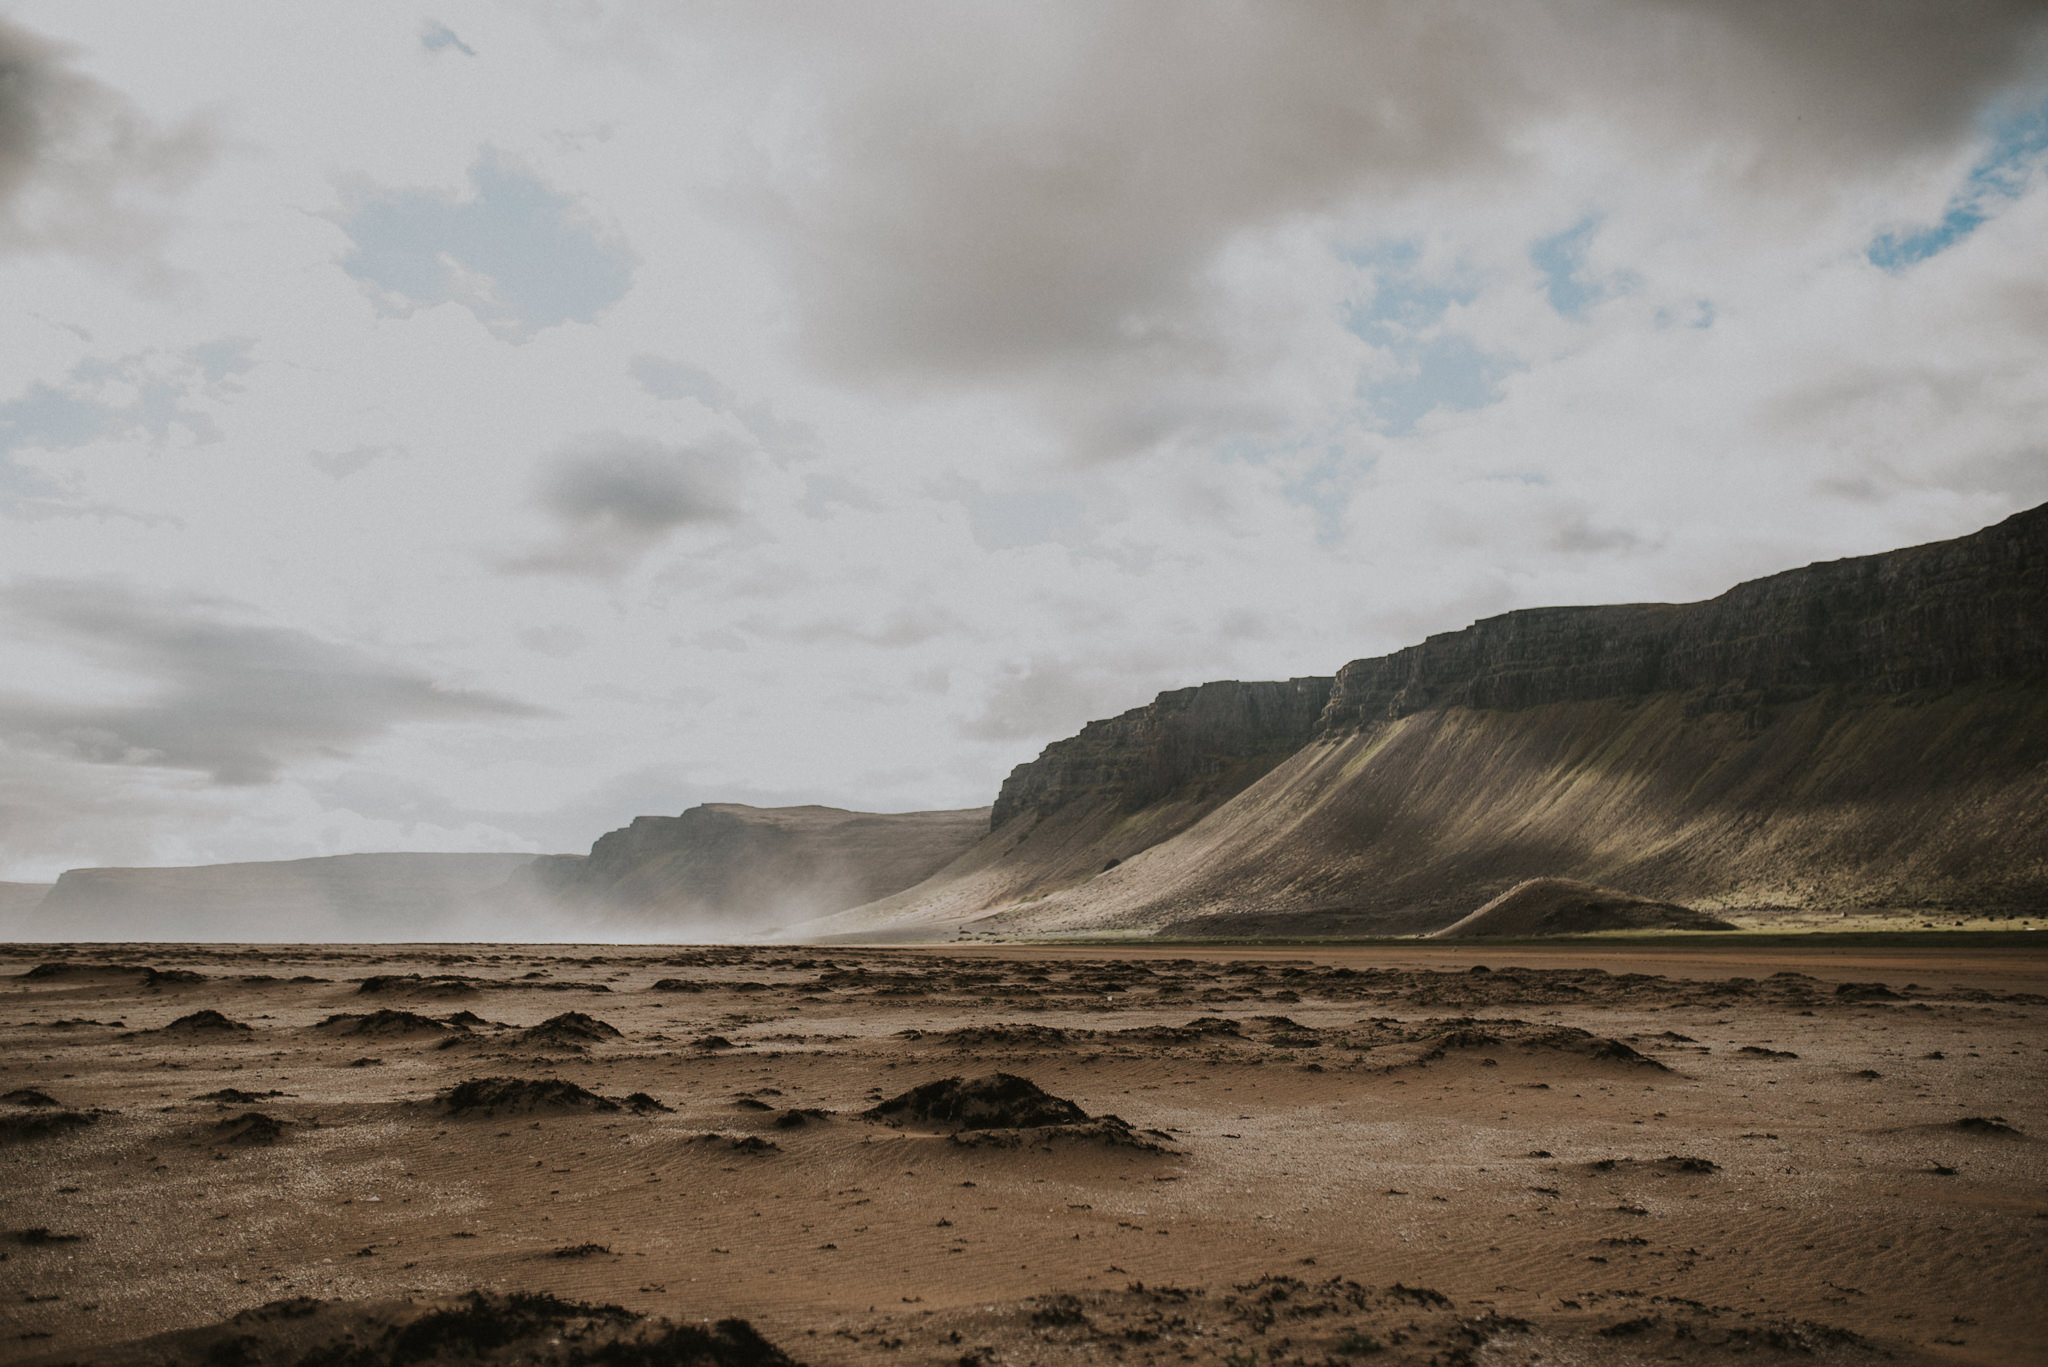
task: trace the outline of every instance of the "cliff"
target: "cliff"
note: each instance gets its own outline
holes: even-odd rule
[[[1312,677],[1270,682],[1222,681],[1161,693],[1151,703],[1084,727],[1076,736],[1050,744],[1035,760],[1016,767],[1002,786],[985,837],[920,883],[855,911],[800,927],[804,936],[865,937],[879,927],[949,923],[994,907],[1069,888],[1188,828],[1294,753],[1314,734],[1332,680]]]
[[[1952,541],[1810,566],[1746,583],[1703,603],[1546,608],[1508,613],[1339,670],[1315,725],[1291,754],[1222,765],[1237,789],[1191,807],[1187,783],[1155,782],[1154,737],[1168,728],[1136,712],[1088,727],[1013,774],[996,809],[1010,818],[973,854],[916,890],[839,917],[821,933],[916,927],[941,938],[961,928],[1011,933],[1402,934],[1439,930],[1527,879],[1569,879],[1656,900],[1721,911],[1877,907],[2048,912],[2048,506]],[[1202,754],[1210,738],[1189,710],[1172,752]],[[1260,737],[1284,745],[1284,725]]]
[[[1536,608],[1487,619],[1384,657],[1352,661],[1339,671],[1319,728],[1325,735],[1438,707],[1508,708],[1675,693],[1688,694],[1695,708],[1733,709],[1791,701],[1829,688],[1878,697],[2002,680],[2040,680],[2048,670],[2048,504],[1964,538],[1891,552],[1818,564],[1742,584],[1705,603]]]
[[[1128,812],[1179,794],[1200,798],[1233,793],[1303,745],[1315,731],[1330,694],[1332,679],[1326,676],[1274,682],[1214,682],[1162,693],[1151,703],[1107,720],[1090,722],[1074,737],[1048,745],[1037,759],[1014,768],[991,810],[992,830],[1022,817],[1042,818],[1074,802],[1104,800]]]
[[[884,897],[922,879],[960,854],[986,831],[988,808],[893,814],[864,813],[819,806],[765,809],[739,804],[704,804],[676,816],[643,816],[597,840],[588,856],[552,856],[536,861],[519,881],[521,890],[543,905],[615,930],[631,928],[662,936],[749,935]]]

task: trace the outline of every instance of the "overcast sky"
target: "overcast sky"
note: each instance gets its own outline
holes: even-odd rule
[[[377,850],[575,850],[634,815],[724,800],[898,810],[980,805],[1046,742],[1184,683],[1317,674],[1517,606],[1706,597],[1762,572],[1961,534],[2048,498],[2048,8],[1983,0],[1559,0],[1555,3],[761,3],[0,0],[0,878],[46,879],[73,865],[189,863]]]

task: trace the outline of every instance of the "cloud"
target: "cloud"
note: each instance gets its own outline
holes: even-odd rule
[[[420,40],[423,49],[429,53],[437,53],[451,49],[469,57],[476,57],[476,51],[462,40],[454,31],[441,21],[429,19],[422,22]]]
[[[631,359],[629,370],[642,391],[662,400],[693,399],[712,412],[734,418],[764,450],[778,457],[801,457],[811,454],[817,439],[815,431],[805,423],[783,419],[766,401],[743,402],[727,385],[705,369],[644,352]]]
[[[174,352],[152,351],[114,358],[88,358],[79,362],[56,384],[37,382],[0,405],[0,506],[65,507],[60,484],[17,459],[22,452],[69,450],[104,441],[165,445],[178,431],[192,444],[217,441],[221,433],[211,413],[198,400],[225,395],[254,364],[250,339],[232,337]]]
[[[610,433],[588,435],[564,445],[542,463],[535,486],[535,502],[557,525],[557,534],[547,545],[506,563],[509,570],[604,577],[623,573],[680,527],[728,524],[739,519],[740,456],[724,445],[673,446]]]
[[[407,723],[501,720],[539,715],[533,708],[496,694],[445,688],[423,673],[299,630],[250,622],[245,612],[215,601],[150,597],[116,584],[73,580],[31,580],[0,589],[0,614],[16,643],[38,642],[94,676],[121,680],[120,697],[89,701],[80,689],[32,693],[17,686],[0,693],[0,741],[84,765],[160,768],[201,772],[217,785],[269,784],[295,762],[340,756]]]
[[[72,253],[150,268],[143,255],[164,228],[170,198],[207,164],[212,154],[212,135],[197,121],[170,132],[159,131],[119,94],[69,66],[68,50],[0,17],[0,250]]]
[[[1260,390],[1288,356],[1256,351],[1260,290],[1233,291],[1224,262],[1249,238],[1482,176],[1504,186],[1554,153],[1545,133],[1597,123],[1600,134],[1565,153],[1658,169],[1681,165],[1726,192],[1817,201],[1870,168],[1959,146],[1989,95],[2042,68],[2048,10],[2022,0],[1823,0],[1789,7],[1757,0],[1589,0],[1543,5],[1207,2],[893,8],[836,23],[808,11],[782,38],[802,53],[805,122],[773,144],[755,221],[787,276],[813,361],[842,378],[938,387],[1038,384],[1044,407],[1092,452],[1122,454],[1193,431],[1255,426],[1271,417]],[[1583,307],[1594,287],[1563,262],[1553,296],[1565,311]]]
[[[501,339],[523,343],[541,329],[571,322],[589,323],[631,288],[635,257],[625,243],[594,220],[581,201],[556,191],[494,150],[481,156],[469,170],[469,195],[460,198],[432,190],[358,190],[337,222],[355,245],[339,262],[344,271],[364,284],[380,311],[399,317],[449,301],[461,305]]]

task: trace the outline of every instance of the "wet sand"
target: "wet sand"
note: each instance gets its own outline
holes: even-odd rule
[[[2047,953],[1629,945],[1596,946],[771,948],[171,946],[0,947],[0,1360],[201,1362],[228,1333],[254,1345],[289,1317],[229,1317],[297,1296],[333,1303],[293,1323],[301,1334],[475,1291],[542,1291],[678,1322],[742,1317],[794,1359],[814,1363],[2030,1362],[2048,1360]],[[939,1078],[1022,1076],[1093,1120],[1020,1126],[871,1107]],[[138,1357],[119,1345],[168,1330],[195,1336]]]

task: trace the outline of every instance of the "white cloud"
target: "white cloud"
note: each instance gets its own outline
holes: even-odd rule
[[[0,638],[13,668],[3,876],[81,861],[287,856],[371,847],[576,848],[631,815],[724,798],[909,809],[980,804],[1041,743],[1185,683],[1312,674],[1515,605],[1702,596],[1790,564],[1960,533],[2048,495],[2048,292],[2039,269],[2048,191],[2013,122],[2048,99],[2038,5],[1567,0],[1541,5],[1080,4],[677,7],[369,4],[302,16],[288,42],[255,3],[115,8],[23,0],[6,38],[33,63],[35,137],[0,141],[0,291],[0,580],[89,583],[102,600],[30,595]],[[1959,203],[1988,210],[1901,269],[1872,264],[1872,243],[1941,225]],[[50,226],[111,203],[130,226],[60,252]],[[177,155],[179,128],[219,129],[200,171]]]

